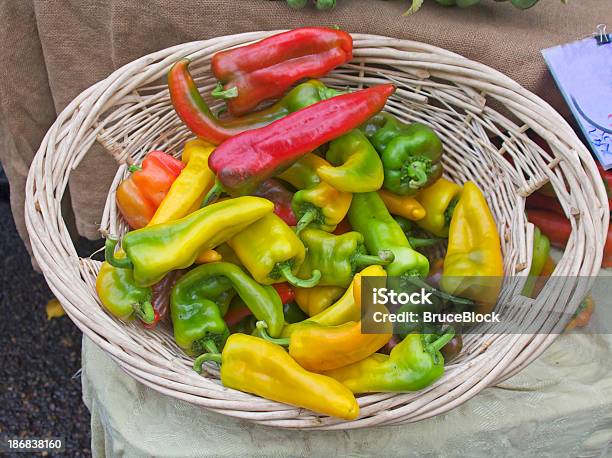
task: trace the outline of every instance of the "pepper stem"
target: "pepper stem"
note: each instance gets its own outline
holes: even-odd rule
[[[387,265],[394,261],[395,257],[392,251],[388,250],[380,250],[377,256],[370,255],[359,253],[354,254],[351,260],[352,264],[357,268],[372,265]]]
[[[446,331],[446,333],[436,340],[434,342],[430,343],[426,346],[429,351],[436,352],[443,348],[446,344],[452,340],[455,335],[455,330],[451,327]]]
[[[418,189],[425,185],[428,179],[427,172],[428,167],[428,163],[422,160],[417,160],[405,165],[405,170],[406,174],[410,179],[408,186],[414,189]]]
[[[259,331],[263,339],[281,346],[289,346],[290,342],[290,338],[274,338],[269,335],[266,330],[268,325],[263,321],[259,321],[256,323],[256,327]]]
[[[217,346],[213,340],[207,340],[204,344],[204,348],[210,353],[214,354],[219,353]]]
[[[415,286],[422,288],[426,291],[429,292],[443,300],[457,304],[470,305],[474,305],[473,301],[469,299],[455,296],[442,291],[435,288],[425,282],[417,276],[407,275],[409,276],[403,276],[404,279]]]
[[[218,179],[216,179],[215,182],[203,200],[199,208],[203,208],[217,200],[221,194],[224,190],[222,185]]]
[[[307,227],[311,222],[315,221],[317,215],[317,211],[311,208],[304,213],[298,222],[295,229],[296,235],[299,235],[301,231]]]
[[[146,324],[150,324],[154,323],[155,319],[155,312],[151,302],[147,301],[141,303],[134,303],[132,306],[135,314],[142,322]]]
[[[445,211],[444,214],[445,220],[445,224],[446,226],[450,225],[450,224],[454,211],[459,199],[455,197],[456,198],[452,199]]]
[[[140,165],[131,165],[128,167],[128,171],[131,173],[135,173],[134,172],[142,170],[142,166]]]
[[[115,255],[115,248],[118,242],[118,239],[111,237],[107,237],[105,244],[105,259],[108,263],[114,267],[128,269],[133,268],[133,265],[131,261],[127,256],[122,258],[117,258]]]
[[[309,288],[313,287],[317,285],[321,277],[321,272],[318,270],[313,270],[310,279],[301,279],[294,275],[289,264],[285,263],[285,264],[279,266],[279,271],[282,277],[286,280],[291,284],[298,287],[305,288]]]
[[[340,95],[346,94],[349,92],[345,91],[341,91],[333,88],[325,87],[321,87],[318,92],[319,92],[319,96],[321,100],[326,100],[333,97]]]
[[[238,88],[235,86],[229,89],[225,90],[222,83],[218,82],[216,87],[211,93],[212,96],[216,98],[229,99],[238,97]]]
[[[435,237],[429,238],[408,237],[409,242],[412,248],[421,248],[433,246],[438,244],[445,239]]]
[[[209,361],[213,361],[221,365],[221,354],[217,352],[218,353],[205,353],[199,356],[195,359],[193,364],[193,368],[198,374],[202,374],[202,367],[203,363]]]

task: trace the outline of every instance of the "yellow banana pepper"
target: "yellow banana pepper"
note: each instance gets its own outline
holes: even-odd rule
[[[201,372],[202,363],[206,361],[216,361],[221,363],[221,380],[224,386],[270,399],[311,410],[315,412],[349,420],[355,420],[359,414],[359,406],[352,392],[332,378],[307,371],[303,368],[280,346],[257,337],[236,333],[228,338],[221,355],[212,353],[207,353],[197,358],[194,363],[194,370]]]
[[[159,224],[179,219],[198,209],[204,197],[214,182],[215,176],[208,166],[208,158],[214,149],[214,146],[200,139],[196,139],[186,142],[181,159],[186,165],[174,182],[165,196],[148,225]],[[220,261],[221,257],[215,250],[209,249],[201,253],[196,260],[196,264]]]
[[[295,276],[305,258],[305,247],[292,229],[279,217],[275,213],[270,213],[243,230],[227,242],[234,251],[242,263],[257,282],[268,285],[285,281],[297,286],[306,287],[314,287],[320,278],[321,274],[318,270],[313,270],[311,278],[307,279],[302,279]]]
[[[308,153],[282,173],[279,177],[298,189],[292,200],[292,209],[298,220],[296,231],[299,234],[303,228],[309,225],[330,232],[334,230],[336,226],[346,216],[352,200],[352,193],[339,191],[327,183],[321,180],[317,173],[318,168],[330,165],[326,160],[312,153]]]
[[[444,262],[443,274],[440,280],[440,288],[449,294],[474,300],[479,305],[477,312],[485,313],[493,307],[497,300],[501,286],[503,273],[503,263],[500,240],[495,221],[483,194],[476,184],[468,182],[463,186],[463,191],[454,211],[450,225],[448,247]]]
[[[430,186],[421,190],[415,199],[424,207],[426,212],[425,216],[416,222],[418,226],[432,234],[439,237],[448,237],[450,223],[454,208],[462,191],[462,187],[444,178],[440,178]]]
[[[343,324],[352,321],[359,321],[361,318],[361,280],[362,276],[385,276],[387,275],[382,266],[377,265],[373,265],[367,267],[355,275],[353,280],[341,298],[335,303],[321,312],[312,316],[305,321],[288,325],[283,329],[281,337],[289,337],[302,323],[313,322],[327,326],[334,326]]]
[[[378,334],[361,332],[361,321],[350,321],[346,323],[334,326],[328,326],[307,320],[294,330],[290,337],[284,338],[274,338],[267,336],[264,322],[258,322],[257,326],[265,339],[277,344],[289,347],[289,354],[305,369],[318,372],[335,369],[363,360],[384,346],[391,338],[391,326],[387,326],[386,332]],[[380,306],[382,311],[388,312],[384,306]]]
[[[215,147],[200,139],[187,141],[182,154],[182,160],[186,165],[172,185],[166,196],[162,201],[149,224],[153,225],[177,220],[198,209],[204,197],[215,181],[215,176],[208,166],[208,159]]]
[[[318,314],[327,308],[344,293],[344,289],[337,286],[322,286],[318,285],[312,288],[294,288],[295,294],[295,300],[298,306],[306,315],[311,316]]]
[[[415,221],[422,220],[426,215],[426,210],[414,197],[395,194],[385,189],[379,189],[378,193],[387,208],[391,214],[403,217]]]

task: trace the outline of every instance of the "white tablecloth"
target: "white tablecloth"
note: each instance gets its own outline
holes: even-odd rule
[[[335,456],[339,455],[414,456],[442,455],[485,456],[605,456],[612,451],[612,335],[562,335],[543,355],[522,372],[498,386],[487,389],[457,409],[432,419],[408,425],[336,432],[313,432],[273,429],[215,414],[198,407],[161,395],[131,379],[107,356],[85,337],[83,344],[83,397],[92,414],[92,449],[94,456],[148,456],[171,457],[222,456]]]

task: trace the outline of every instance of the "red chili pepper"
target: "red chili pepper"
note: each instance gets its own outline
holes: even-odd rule
[[[293,193],[286,188],[281,181],[273,178],[269,178],[262,183],[253,193],[256,196],[268,199],[269,200],[274,203],[274,213],[290,226],[297,226],[297,220],[291,206],[293,197]]]
[[[343,92],[327,87],[318,80],[310,80],[300,84],[292,89],[281,99],[272,105],[259,111],[237,118],[219,119],[214,115],[201,95],[188,70],[189,59],[184,58],[173,65],[168,75],[168,84],[171,100],[176,112],[190,130],[200,138],[216,145],[228,138],[244,131],[264,126],[295,111],[322,100],[341,94]]]
[[[352,228],[347,218],[344,218],[336,227],[336,228],[332,233],[336,235],[341,235],[352,231]]]
[[[563,216],[565,216],[565,213],[561,205],[555,195],[544,194],[539,191],[532,194],[527,198],[526,203],[527,208],[545,210],[553,212]],[[612,199],[609,198],[608,201],[609,206],[609,210],[612,211]],[[605,178],[603,183],[606,184]],[[607,190],[609,194],[609,190],[607,189]]]
[[[539,209],[553,212],[565,217],[565,213],[561,205],[556,197],[546,195],[535,192],[528,197],[526,201],[527,208],[535,209]]]
[[[181,270],[177,270],[169,273],[161,280],[157,283],[151,286],[152,296],[151,301],[154,311],[154,320],[152,323],[148,324],[143,323],[143,326],[149,329],[155,328],[160,321],[164,320],[167,315],[168,315],[170,303],[170,295],[172,288],[185,271]]]
[[[167,193],[176,178],[185,166],[182,162],[161,151],[153,151],[148,153],[140,166],[133,166],[129,168],[133,173],[119,185],[116,194],[116,202],[121,213],[132,229],[138,229],[146,226],[153,216],[157,208]]]
[[[295,291],[288,282],[284,282],[282,283],[277,283],[272,285],[276,290],[280,297],[283,304],[287,304],[293,302],[295,298]]]
[[[219,81],[220,87],[213,92],[213,96],[227,99],[228,111],[235,117],[250,111],[263,101],[280,97],[297,81],[307,78],[318,78],[324,76],[334,68],[352,59],[352,38],[347,32],[326,28],[300,28],[272,36],[253,44],[215,53],[211,63],[212,72]]]
[[[568,219],[563,216],[551,211],[536,209],[528,209],[527,212],[528,220],[534,224],[549,238],[552,245],[559,247],[565,247],[571,233],[571,225]]]
[[[215,172],[218,181],[207,197],[207,202],[224,190],[233,196],[249,194],[268,178],[284,170],[303,155],[359,126],[383,108],[388,97],[394,92],[395,88],[392,84],[385,84],[338,96],[317,103],[291,114],[264,127],[247,131],[229,139],[216,148],[209,158],[209,166]]]
[[[234,135],[245,130],[243,126],[226,127],[223,123],[216,118],[202,97],[188,69],[190,63],[189,59],[184,58],[175,63],[168,74],[168,86],[172,103],[176,112],[182,120],[193,133],[199,137],[211,142],[217,144]]]
[[[228,326],[228,327],[232,327],[238,323],[244,318],[252,314],[251,310],[243,303],[238,304],[240,305],[231,305],[228,311],[224,316],[224,320]]]

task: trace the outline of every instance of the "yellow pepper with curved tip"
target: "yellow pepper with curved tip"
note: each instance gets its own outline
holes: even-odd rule
[[[391,214],[403,217],[415,221],[422,220],[426,215],[426,210],[414,197],[395,194],[385,189],[379,189],[378,193],[387,208]]]
[[[219,202],[200,209],[185,217],[175,221],[156,225],[129,232],[123,236],[121,246],[126,254],[126,258],[118,258],[115,254],[116,239],[107,238],[105,252],[106,260],[116,268],[133,268],[134,280],[138,286],[149,286],[159,281],[170,271],[190,267],[202,251],[215,247],[230,239],[256,221],[273,211],[275,205],[266,199],[248,196],[244,196]]]
[[[292,200],[292,209],[298,221],[296,232],[298,233],[308,225],[330,232],[343,220],[349,209],[352,198],[352,193],[339,191],[329,184],[321,180],[317,173],[320,168],[330,165],[326,160],[312,153],[308,153],[282,173],[279,177],[298,189]]]
[[[450,226],[447,252],[444,261],[443,273],[440,282],[440,288],[447,293],[457,296],[474,300],[478,304],[477,312],[485,313],[493,307],[500,292],[503,274],[503,263],[500,240],[495,221],[483,194],[476,184],[468,182],[464,184],[463,191],[454,211]]]
[[[344,290],[343,288],[336,286],[322,286],[318,285],[312,288],[294,288],[295,294],[295,300],[298,306],[303,312],[309,316],[315,315],[321,312],[330,306],[343,294]]]
[[[306,319],[288,338],[272,338],[267,335],[263,322],[258,322],[257,326],[265,339],[280,345],[288,346],[290,355],[305,369],[318,372],[335,369],[363,360],[384,346],[392,338],[391,326],[383,333],[378,334],[361,332],[361,321],[350,321],[346,323],[334,326],[327,326]],[[384,310],[388,315],[388,310],[383,306],[379,306]]]
[[[415,222],[419,227],[438,237],[448,237],[451,218],[456,204],[461,194],[462,190],[461,186],[444,178],[440,178],[430,186],[423,189],[417,194],[416,199],[423,207],[426,212],[425,216]]]
[[[377,265],[373,265],[367,267],[355,275],[353,280],[340,299],[332,305],[321,312],[301,322],[288,325],[284,327],[281,337],[289,337],[302,323],[313,322],[327,326],[334,326],[343,324],[352,321],[359,321],[361,318],[361,278],[364,276],[388,276],[382,266]]]
[[[174,182],[165,196],[148,225],[159,224],[179,219],[198,209],[204,197],[215,181],[215,176],[208,166],[208,158],[214,149],[214,146],[200,139],[194,139],[185,143],[181,159],[186,165]],[[221,261],[221,256],[215,250],[209,249],[200,254],[196,260],[196,264],[200,264]]]
[[[384,178],[383,164],[379,155],[367,138],[359,129],[355,129],[330,142],[325,158],[331,163],[320,167],[316,171],[320,178],[339,190],[346,192],[356,193],[376,191],[382,187]]]
[[[280,346],[257,337],[236,333],[229,337],[221,354],[207,353],[197,358],[194,363],[194,371],[201,372],[202,363],[206,361],[216,361],[221,363],[221,380],[224,386],[270,399],[311,410],[315,412],[354,421],[359,415],[359,406],[352,392],[332,378],[308,371],[302,367]]]
[[[208,166],[208,159],[215,147],[199,138],[185,143],[181,159],[186,165],[174,182],[165,196],[148,225],[154,225],[179,219],[198,209],[205,195],[214,183],[215,176]]]

